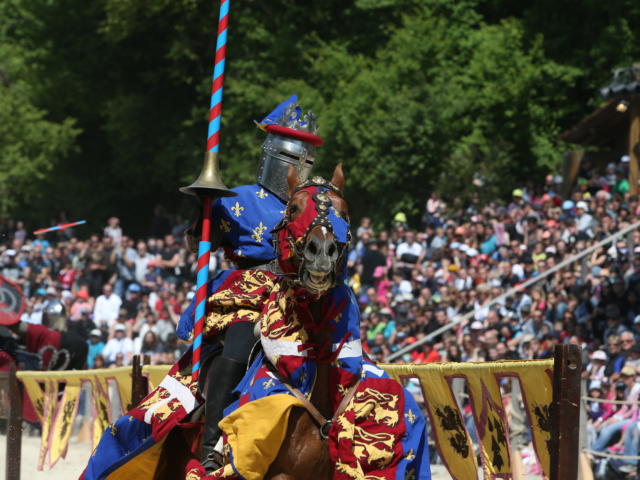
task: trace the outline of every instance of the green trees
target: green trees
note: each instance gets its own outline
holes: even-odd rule
[[[640,9],[633,0],[589,1],[569,13],[569,2],[538,1],[530,5],[494,0],[322,0],[313,2],[241,0],[232,2],[223,111],[222,154],[225,182],[230,186],[254,180],[262,135],[252,124],[290,93],[298,93],[304,106],[311,106],[318,115],[326,145],[320,149],[318,172],[328,174],[338,160],[345,164],[348,194],[355,216],[369,214],[384,222],[400,209],[416,218],[430,190],[463,202],[472,194],[493,198],[557,165],[563,149],[556,136],[598,102],[596,87],[609,80],[609,68],[640,58],[638,33],[629,26],[640,21]],[[199,170],[204,149],[217,5],[204,0],[94,0],[6,0],[0,8],[0,184],[5,212],[42,220],[62,209],[101,223],[108,214],[121,215],[129,232],[144,233],[154,204],[187,210],[190,201],[177,193],[177,187],[191,182]],[[481,175],[485,186],[476,191],[471,179]]]
[[[11,38],[20,27],[20,12],[9,4],[1,4],[0,9],[1,26],[0,33],[0,215],[6,215],[20,207],[25,208],[43,201],[45,193],[40,187],[63,159],[74,150],[74,143],[79,132],[72,118],[51,119],[51,115],[36,103],[36,87],[33,80],[37,77],[37,67],[32,63],[44,55],[44,49],[33,46],[28,48],[13,42]]]

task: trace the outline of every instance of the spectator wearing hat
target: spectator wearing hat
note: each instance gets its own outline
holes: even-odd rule
[[[90,333],[87,342],[88,346],[87,363],[88,368],[93,369],[94,365],[95,357],[102,354],[106,344],[102,340],[102,332],[98,329],[93,329]]]
[[[585,238],[593,238],[594,234],[593,230],[594,224],[594,218],[588,213],[589,209],[587,203],[584,201],[580,201],[576,203],[576,226],[579,233]]]
[[[92,314],[94,307],[94,302],[93,298],[89,296],[89,291],[85,289],[81,289],[76,293],[76,297],[71,306],[69,311],[70,313],[70,319],[72,322],[81,320],[83,313],[87,312]]]
[[[601,381],[606,379],[605,371],[608,359],[607,354],[602,350],[596,350],[591,356],[590,361],[585,370],[584,375],[589,381]]]
[[[0,260],[1,261],[0,266],[1,266],[0,273],[5,277],[12,281],[17,282],[21,274],[21,270],[19,266],[16,261],[17,252],[13,249],[7,249],[2,256]]]
[[[605,414],[605,410],[602,402],[598,401],[589,401],[587,404],[588,422],[591,424],[595,423]],[[602,398],[602,380],[591,380],[588,385],[588,396],[592,398],[598,399]]]
[[[604,310],[604,314],[606,321],[606,327],[604,333],[604,338],[609,338],[607,337],[614,335],[619,336],[628,329],[621,323],[621,315],[620,308],[616,305],[611,303],[606,306]]]
[[[142,304],[141,295],[142,288],[136,283],[131,283],[127,288],[124,301],[122,303],[122,307],[126,310],[127,314],[127,318],[135,318],[137,315],[139,307]]]
[[[110,365],[116,362],[116,358],[118,354],[122,355],[123,361],[123,365],[130,365],[133,352],[133,341],[127,336],[126,327],[124,324],[119,323],[115,326],[114,335],[106,344],[102,353],[107,364]]]

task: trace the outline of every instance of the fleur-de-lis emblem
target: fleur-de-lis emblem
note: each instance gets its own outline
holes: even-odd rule
[[[251,237],[252,238],[257,242],[260,243],[263,241],[263,234],[267,229],[266,225],[265,227],[261,221],[258,226],[253,229],[253,233]]]
[[[415,469],[407,469],[405,476],[405,480],[415,480]]]
[[[117,430],[114,424],[110,424],[109,426],[111,434],[114,436],[116,436],[117,432]]]
[[[414,451],[412,448],[407,454],[405,458],[409,461],[411,461],[416,458],[415,457]]]
[[[263,190],[265,189],[261,188],[260,190],[256,192],[256,194],[260,199],[264,199],[264,198],[268,197],[268,193]]]
[[[410,408],[409,411],[404,415],[411,424],[412,424],[415,422],[416,416],[412,411]]]
[[[240,217],[245,208],[240,205],[239,202],[236,202],[234,206],[231,209],[236,217]]]
[[[220,228],[222,231],[227,232],[227,233],[231,231],[231,222],[227,220],[223,219],[221,219],[220,224]]]
[[[274,386],[274,382],[271,378],[269,379],[263,383],[263,386],[264,390],[268,390],[270,388]]]
[[[330,209],[337,218],[341,218],[341,216],[337,209],[336,208],[332,206]]]

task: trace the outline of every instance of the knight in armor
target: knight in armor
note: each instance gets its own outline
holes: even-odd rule
[[[59,299],[55,298],[48,301],[44,310],[41,325],[24,322],[17,319],[14,323],[5,325],[20,341],[25,347],[28,352],[39,355],[42,369],[47,370],[68,370],[85,368],[88,348],[83,338],[76,333],[67,329],[68,315],[64,305]]]
[[[324,142],[317,134],[316,118],[311,111],[303,116],[301,107],[296,104],[298,98],[294,95],[279,106],[258,125],[268,133],[262,147],[257,184],[239,186],[233,189],[237,196],[218,199],[212,204],[212,250],[223,249],[227,258],[235,263],[240,270],[265,270],[275,274],[279,273],[275,252],[272,243],[271,232],[282,219],[288,198],[287,174],[290,164],[295,167],[299,178],[303,181],[308,178],[315,160],[315,149]],[[243,377],[252,348],[256,340],[254,333],[254,323],[259,319],[255,316],[235,315],[226,322],[213,325],[207,321],[205,325],[205,358],[203,362],[203,373],[205,398],[205,423],[202,444],[202,463],[207,471],[213,471],[221,465],[222,457],[216,446],[221,435],[218,423],[222,418],[224,409],[233,402],[232,391]],[[185,341],[193,340],[195,301],[183,314],[178,326],[178,336]],[[209,282],[208,298],[218,290],[232,271],[225,271]],[[206,354],[221,343],[223,350],[209,362]]]

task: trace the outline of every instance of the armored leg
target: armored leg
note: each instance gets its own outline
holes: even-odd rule
[[[205,414],[205,422],[202,443],[202,451],[201,455],[202,463],[208,474],[223,465],[221,452],[216,452],[215,447],[222,433],[218,425],[223,416],[224,409],[234,401],[232,391],[243,377],[247,366],[247,360],[253,344],[253,323],[238,323],[229,327],[225,335],[225,342],[222,354],[215,358],[207,374],[208,384],[206,389]]]

